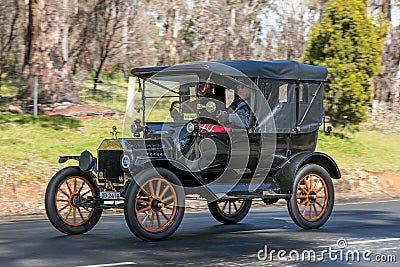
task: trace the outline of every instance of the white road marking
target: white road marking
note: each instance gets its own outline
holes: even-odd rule
[[[75,266],[78,267],[108,267],[117,266],[132,265],[136,265],[136,263],[132,262],[121,262],[117,263],[101,264],[93,265],[89,265]]]
[[[364,244],[375,243],[396,241],[400,241],[400,238],[387,238],[383,239],[368,240],[352,241],[348,241],[349,246],[351,243],[351,245],[356,244]]]
[[[272,232],[279,231],[277,232],[294,231],[293,229],[277,228],[269,228],[267,229],[250,230],[237,231],[229,233],[231,234],[235,234],[252,233],[257,233]]]
[[[379,251],[384,251],[397,250],[400,248],[398,247],[391,247],[387,248],[374,248],[374,250]]]

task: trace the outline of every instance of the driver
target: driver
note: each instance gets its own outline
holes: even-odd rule
[[[205,107],[207,103],[212,102],[215,104],[216,110],[217,110],[219,106],[224,106],[223,101],[220,97],[213,92],[214,87],[212,83],[206,82],[201,82],[198,84],[199,100],[199,104],[201,105],[201,109],[199,111],[199,123],[202,124],[208,124],[217,125],[218,123],[216,117],[216,111],[212,112],[207,111]]]
[[[220,97],[213,93],[213,85],[208,82],[198,82],[198,91],[199,101],[191,102],[185,102],[190,106],[192,112],[196,113],[197,107],[198,102],[201,106],[198,112],[199,113],[200,123],[217,124],[217,121],[214,119],[216,116],[215,112],[210,113],[206,111],[205,107],[207,103],[211,101],[215,103],[217,106],[221,106],[222,100]],[[182,113],[178,111],[178,106],[179,108],[180,100],[172,102],[169,110],[170,114],[174,121],[181,121],[185,118]]]
[[[200,94],[200,97],[214,98],[218,98],[217,97],[212,91],[213,91],[212,84],[207,82],[200,82],[198,85],[198,90]]]

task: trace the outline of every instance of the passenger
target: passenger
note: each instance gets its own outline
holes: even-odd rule
[[[244,127],[249,130],[251,124],[252,112],[250,107],[248,104],[250,97],[251,90],[247,87],[240,84],[237,88],[237,93],[238,97],[236,97],[229,107],[228,112],[223,112],[217,117],[220,123],[234,126],[239,127]]]

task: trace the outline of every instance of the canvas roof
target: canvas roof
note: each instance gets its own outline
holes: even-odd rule
[[[326,68],[321,66],[316,66],[300,63],[295,61],[285,60],[257,61],[258,60],[232,60],[228,61],[222,61],[200,62],[181,64],[170,66],[141,67],[132,69],[131,73],[136,76],[142,78],[146,78],[158,73],[161,71],[181,72],[198,72],[207,71],[230,76],[237,76],[238,73],[241,73],[248,77],[255,78],[257,77],[262,78],[278,79],[293,80],[300,80],[323,81],[326,79],[328,72]]]

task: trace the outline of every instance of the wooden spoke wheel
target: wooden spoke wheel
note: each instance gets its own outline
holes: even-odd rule
[[[300,212],[303,218],[309,221],[316,221],[323,215],[326,210],[328,202],[328,190],[327,186],[325,182],[319,175],[314,173],[310,173],[302,178],[297,187],[296,197],[297,201],[297,205]]]
[[[156,178],[152,178],[145,182],[137,193],[135,207],[137,219],[143,229],[153,233],[161,232],[169,226],[174,220],[177,210],[177,194],[174,188],[170,182],[162,178]]]
[[[56,195],[55,202],[57,212],[60,218],[67,224],[71,226],[78,226],[82,225],[88,221],[94,212],[94,208],[80,207],[79,204],[86,201],[88,197],[95,197],[95,192],[94,188],[85,178],[78,176],[71,176],[61,182],[58,187],[56,191]]]
[[[248,213],[250,209],[252,203],[252,199],[242,199],[238,200],[219,200],[209,203],[208,207],[213,217],[218,221],[225,224],[233,224],[238,222],[242,220]]]
[[[97,223],[101,216],[102,210],[95,209],[91,207],[87,207],[83,204],[88,203],[88,199],[95,196],[97,192],[89,174],[81,171],[78,167],[68,167],[58,172],[50,181],[46,190],[45,203],[47,216],[52,224],[60,231],[67,234],[78,234],[86,232],[93,228]]]
[[[126,195],[125,204],[125,216],[128,226],[135,235],[144,240],[149,241],[164,239],[174,233],[181,222],[184,211],[184,193],[179,179],[171,172],[162,168],[157,168],[156,170],[150,169],[144,170],[135,177],[135,181],[130,184]]]
[[[326,170],[318,165],[308,164],[300,169],[296,176],[293,185],[293,193],[291,198],[288,202],[289,213],[296,224],[306,229],[320,228],[329,218],[333,208],[334,202],[334,191],[332,182],[330,177]]]

